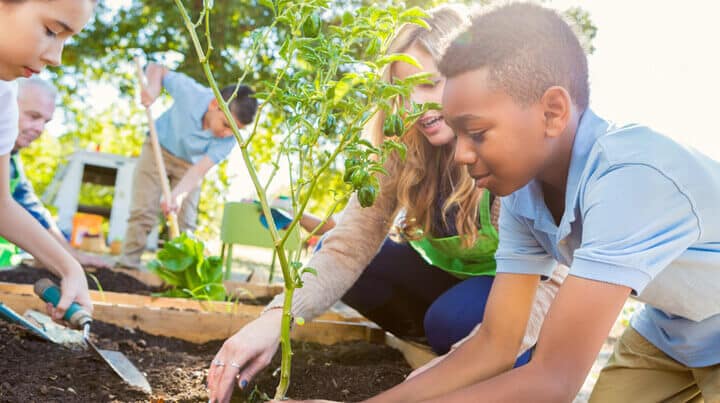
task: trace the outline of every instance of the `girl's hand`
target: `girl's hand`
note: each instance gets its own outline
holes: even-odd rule
[[[73,302],[77,302],[85,310],[89,313],[93,313],[93,306],[89,294],[87,281],[83,271],[79,264],[75,263],[76,267],[68,274],[63,275],[60,286],[61,290],[61,297],[56,308],[48,303],[48,312],[54,320],[61,321],[66,311]]]
[[[208,375],[209,402],[229,402],[236,382],[240,388],[245,388],[250,381],[257,373],[268,365],[278,348],[279,344],[282,310],[273,308],[245,326],[226,341],[211,363]]]

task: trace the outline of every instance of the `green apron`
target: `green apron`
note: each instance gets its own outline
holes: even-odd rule
[[[19,263],[18,258],[18,248],[13,244],[2,237],[0,237],[0,267],[13,266]],[[17,167],[17,154],[11,156],[15,163],[16,168],[14,177],[10,178],[10,194],[12,195],[17,187],[20,180]]]
[[[408,242],[426,262],[454,275],[459,278],[464,279],[470,277],[482,275],[495,275],[496,265],[494,255],[498,245],[498,234],[491,222],[490,215],[490,192],[485,189],[479,206],[479,215],[480,227],[478,231],[478,240],[472,248],[462,248],[460,236],[455,236],[440,238],[425,237],[419,240]]]

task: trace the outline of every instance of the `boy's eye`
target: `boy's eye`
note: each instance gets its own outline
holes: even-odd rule
[[[474,142],[482,142],[486,133],[486,130],[482,130],[484,131],[469,132],[468,135]]]
[[[55,37],[57,34],[49,28],[47,27],[45,27],[46,35],[50,37]]]

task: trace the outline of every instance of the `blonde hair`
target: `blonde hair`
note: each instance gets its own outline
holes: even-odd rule
[[[446,218],[450,209],[456,208],[455,225],[465,247],[471,247],[477,241],[478,219],[478,205],[481,194],[477,189],[465,166],[458,165],[453,162],[453,145],[434,146],[413,126],[400,140],[407,146],[407,156],[403,162],[396,153],[390,157],[385,166],[389,173],[383,180],[383,187],[388,190],[395,189],[397,204],[395,214],[401,209],[405,209],[405,217],[399,224],[399,230],[406,239],[415,240],[436,232],[439,228],[433,228],[433,223],[441,222],[447,225]],[[440,60],[446,42],[454,32],[463,28],[468,24],[467,13],[462,7],[444,5],[428,11],[429,16],[426,20],[431,29],[412,24],[405,25],[397,32],[388,49],[388,54],[403,53],[413,46],[418,46],[428,53],[436,63]],[[385,140],[381,129],[385,118],[384,112],[379,112],[368,128],[368,133],[375,144],[380,144]],[[392,65],[386,67],[382,77],[389,83],[392,79]],[[446,197],[441,210],[437,212],[436,205],[439,197]],[[441,220],[437,219],[436,214],[441,214]]]

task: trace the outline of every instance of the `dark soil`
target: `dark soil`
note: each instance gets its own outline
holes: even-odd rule
[[[236,301],[238,302],[246,305],[261,306],[265,306],[272,301],[273,297],[268,296],[268,297],[245,298],[241,298]]]
[[[153,293],[162,291],[161,288],[149,286],[138,280],[126,274],[112,271],[99,269],[91,274],[96,277],[103,291],[130,293],[144,295],[149,295]],[[15,268],[10,270],[0,270],[0,281],[25,284],[33,284],[38,280],[44,278],[49,278],[59,284],[59,277],[46,269],[32,267],[24,265],[20,265]],[[98,287],[95,281],[91,276],[87,276],[88,285],[90,289],[97,290]]]
[[[0,402],[125,402],[148,401],[199,402],[208,401],[205,386],[207,366],[221,345],[220,341],[198,345],[175,339],[154,336],[97,322],[93,326],[92,331],[100,348],[121,351],[145,373],[153,389],[153,396],[148,396],[127,386],[102,362],[89,352],[71,350],[40,340],[16,326],[0,321]],[[305,343],[296,343],[289,397],[298,398],[322,398],[347,401],[361,400],[401,382],[410,370],[400,353],[386,346],[368,344],[362,342],[327,346]],[[256,385],[259,391],[272,395],[277,382],[271,373],[279,364],[279,353],[270,367],[257,376],[257,383],[251,383],[245,391],[252,391]],[[247,401],[248,394],[236,391],[232,402]]]

